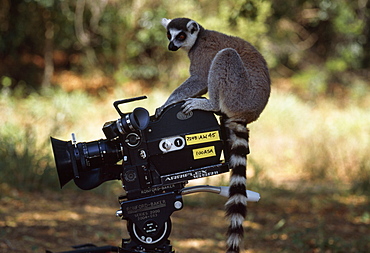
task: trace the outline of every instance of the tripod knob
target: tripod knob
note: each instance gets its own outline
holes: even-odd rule
[[[122,210],[118,210],[117,212],[116,210],[116,217],[123,217],[123,211]]]

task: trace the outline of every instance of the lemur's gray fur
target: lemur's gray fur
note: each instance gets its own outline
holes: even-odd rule
[[[176,51],[181,48],[187,51],[190,59],[190,77],[177,88],[173,92],[163,106],[157,109],[156,116],[160,115],[164,108],[172,104],[185,100],[182,112],[187,113],[197,109],[224,113],[227,117],[226,126],[230,131],[229,147],[230,151],[230,167],[233,171],[230,181],[230,197],[226,204],[226,209],[230,222],[228,233],[228,253],[238,253],[243,235],[242,224],[246,214],[246,156],[248,152],[248,139],[249,133],[246,125],[256,120],[264,109],[268,101],[270,93],[270,78],[266,62],[261,54],[248,42],[240,38],[226,35],[215,31],[207,30],[193,20],[186,18],[167,19],[163,18],[161,23],[167,30],[167,36],[170,41],[168,49],[172,51]],[[198,98],[207,92],[210,99]]]

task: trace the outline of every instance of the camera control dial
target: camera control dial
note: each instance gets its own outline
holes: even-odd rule
[[[141,141],[141,140],[140,136],[136,133],[130,133],[126,136],[125,141],[125,143],[129,146],[133,148],[139,145]]]

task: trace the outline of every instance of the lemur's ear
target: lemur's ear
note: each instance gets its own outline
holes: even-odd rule
[[[164,25],[164,28],[167,28],[168,24],[173,20],[170,19],[162,18],[161,23],[163,27]]]
[[[199,24],[196,22],[192,20],[187,23],[187,28],[190,33],[193,34],[194,32],[199,30]]]

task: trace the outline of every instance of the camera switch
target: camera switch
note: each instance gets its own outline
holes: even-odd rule
[[[168,151],[171,149],[172,144],[169,140],[165,140],[162,145],[163,148]]]
[[[169,137],[161,140],[159,144],[159,146],[160,150],[164,153],[166,153],[183,149],[185,145],[185,140],[183,137],[179,136],[172,136],[174,137]]]

